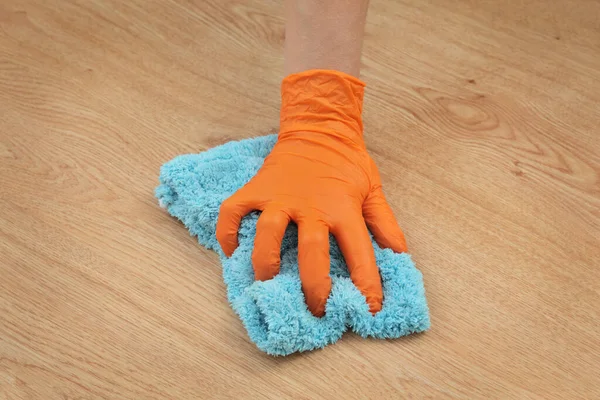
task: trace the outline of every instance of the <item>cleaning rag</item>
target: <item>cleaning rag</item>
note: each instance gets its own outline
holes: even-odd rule
[[[155,192],[161,206],[185,225],[191,234],[197,237],[200,244],[218,253],[221,259],[228,300],[246,328],[249,338],[263,351],[272,355],[284,355],[321,348],[338,340],[348,328],[363,337],[383,338],[396,338],[429,329],[430,322],[422,276],[407,253],[398,254],[389,249],[382,249],[372,241],[383,286],[383,307],[376,315],[371,314],[365,298],[351,281],[344,259],[333,236],[330,237],[330,253],[332,289],[326,305],[325,317],[319,318],[313,316],[306,306],[298,270],[298,252],[297,227],[293,223],[288,226],[282,243],[280,273],[268,281],[255,281],[251,258],[258,216],[257,211],[247,215],[242,221],[238,235],[239,245],[231,257],[227,258],[218,244],[215,231],[221,203],[249,181],[256,173],[276,142],[276,134],[256,138],[230,142],[201,153],[178,156],[161,167],[160,183]]]

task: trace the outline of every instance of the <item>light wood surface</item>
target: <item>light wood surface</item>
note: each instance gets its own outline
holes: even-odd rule
[[[363,78],[368,84],[364,115],[369,149],[379,166],[388,196],[406,233],[410,251],[424,275],[433,326],[428,333],[393,341],[364,340],[351,334],[324,350],[285,358],[272,358],[257,351],[228,305],[216,255],[201,248],[184,228],[157,206],[153,193],[160,165],[178,154],[201,151],[224,142],[274,132],[277,126],[284,37],[281,1],[103,0],[3,0],[0,11],[0,399],[225,399],[229,398],[366,399],[432,398],[479,399],[600,399],[600,1],[372,0],[363,57]]]

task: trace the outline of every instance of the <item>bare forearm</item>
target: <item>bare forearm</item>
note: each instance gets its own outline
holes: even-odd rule
[[[360,70],[360,62],[365,23],[369,0],[286,0],[285,9],[286,17],[285,64],[285,71],[286,75],[313,69],[330,69],[340,71],[358,77]]]

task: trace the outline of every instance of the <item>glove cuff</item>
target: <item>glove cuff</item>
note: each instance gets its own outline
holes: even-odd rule
[[[359,79],[341,72],[330,70],[311,70],[290,75],[283,80],[281,89],[282,101],[280,119],[280,137],[291,133],[300,131],[319,132],[351,140],[356,143],[362,144],[363,126],[361,118],[365,84]]]

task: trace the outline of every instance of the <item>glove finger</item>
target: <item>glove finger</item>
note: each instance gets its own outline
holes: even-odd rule
[[[398,253],[407,252],[407,247],[405,237],[395,217],[391,208],[386,200],[382,190],[379,188],[372,192],[367,198],[363,205],[363,216],[368,227],[378,244],[382,248],[389,248]]]
[[[272,210],[267,208],[261,214],[257,222],[256,233],[252,255],[252,262],[256,280],[267,280],[272,278],[279,273],[280,263],[280,255],[281,243],[290,219],[289,215],[281,210]]]
[[[351,218],[341,225],[333,232],[343,254],[351,276],[351,278],[355,285],[365,297],[373,314],[381,310],[383,297],[382,286],[379,271],[376,264],[374,251],[370,237],[366,226],[364,220],[360,217],[360,213],[356,213],[357,217]]]
[[[223,251],[227,257],[230,257],[238,246],[238,232],[241,220],[247,214],[256,209],[251,201],[246,198],[240,190],[224,201],[220,208],[216,229],[216,237]]]
[[[308,308],[315,316],[320,317],[324,315],[325,311],[325,306],[331,290],[331,279],[329,274],[330,268],[329,241],[329,234],[327,225],[320,221],[308,221],[304,222],[300,222],[298,228],[298,251],[299,269],[300,277]]]

